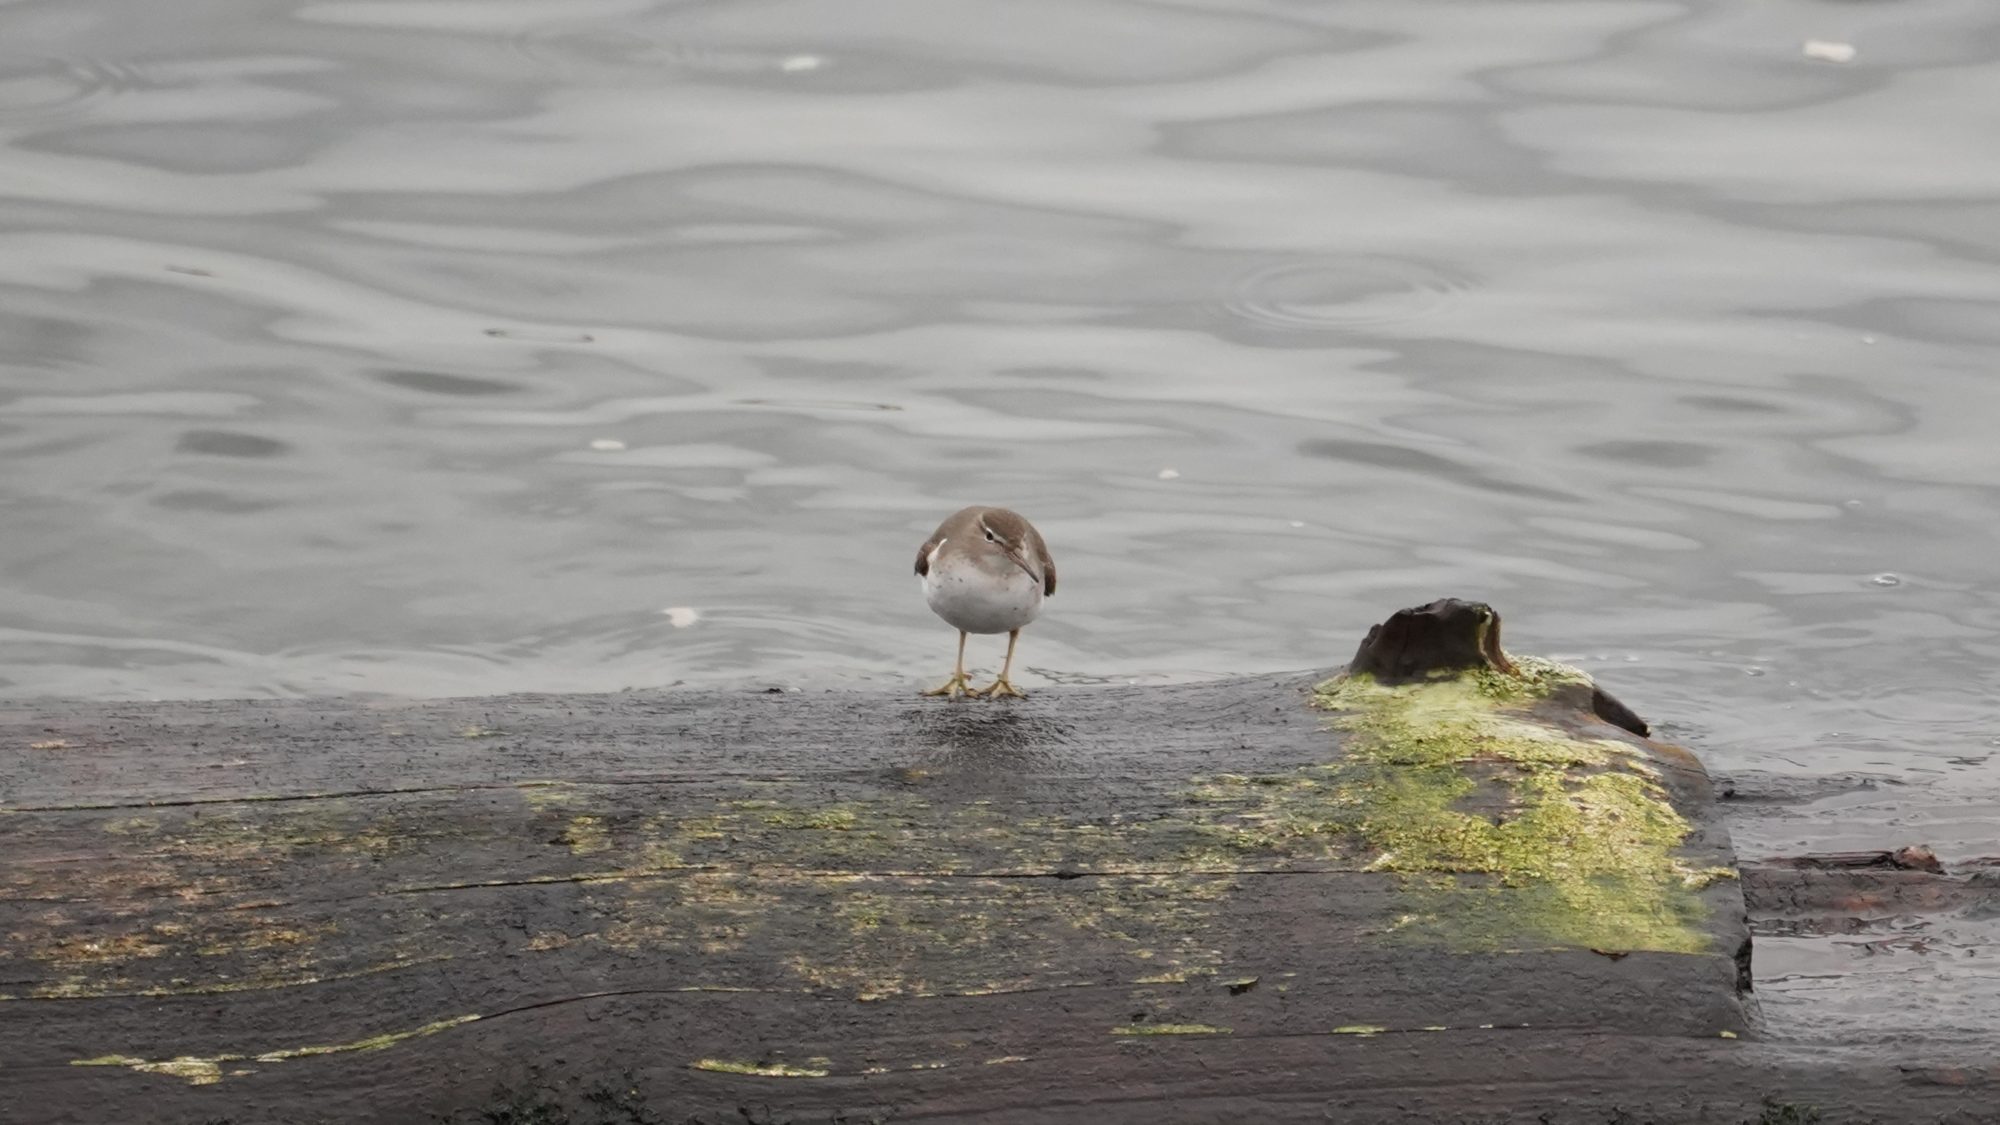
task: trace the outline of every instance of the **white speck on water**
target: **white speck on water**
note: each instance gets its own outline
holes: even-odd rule
[[[1882,587],[1893,587],[1902,585],[1902,580],[1897,574],[1884,572],[1871,577],[1870,582],[1874,585]]]
[[[781,71],[788,73],[795,73],[812,71],[821,68],[825,62],[824,57],[813,55],[795,55],[783,59],[779,65]]]
[[[1179,478],[1181,473],[1177,470],[1170,467],[1161,469],[1157,475],[1159,480],[1171,480]]]
[[[1858,53],[1854,45],[1843,42],[1809,39],[1804,42],[1802,52],[1807,58],[1825,62],[1844,63],[1852,61]]]
[[[590,441],[590,448],[597,451],[606,452],[621,451],[627,448],[624,442],[616,439],[601,438]]]
[[[1292,520],[1294,521],[1289,521],[1289,526],[1295,529],[1304,528],[1306,525],[1304,521]]]
[[[660,612],[668,618],[671,625],[676,628],[688,628],[700,620],[699,611],[691,607],[679,606],[665,608]]]
[[[1747,667],[1742,670],[1746,676],[1756,677],[1760,677],[1766,674],[1764,669],[1755,667]]]
[[[1643,658],[1637,654],[1626,654],[1623,659],[1628,663],[1639,663]]]
[[[1865,345],[1872,345],[1877,343],[1877,337],[1870,335],[1865,335],[1861,337],[1861,342]]]
[[[1862,501],[1858,499],[1850,499],[1843,502],[1843,506],[1850,509],[1858,509],[1864,506]]]

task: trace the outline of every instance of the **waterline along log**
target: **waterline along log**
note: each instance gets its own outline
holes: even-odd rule
[[[409,702],[308,701],[13,705],[0,720],[0,1122],[287,1122],[464,1119],[525,1074],[602,1075],[668,1121],[1200,1121],[1603,1120],[1608,1107],[1655,1107],[1663,1121],[1720,1120],[1788,1091],[1854,1107],[1897,1094],[1855,1066],[1778,1057],[1757,1040],[1742,887],[1702,769],[1576,670],[1505,654],[1491,609],[1442,601],[1377,626],[1347,673],[1271,676],[1192,686],[1043,690],[1024,702],[945,701],[876,693],[661,692]]]

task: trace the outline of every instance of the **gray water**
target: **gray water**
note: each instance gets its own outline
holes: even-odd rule
[[[1018,507],[1046,533],[1063,585],[1022,644],[1023,685],[1174,681],[1342,663],[1368,625],[1396,608],[1451,594],[1491,601],[1507,617],[1510,648],[1572,658],[1725,776],[1825,775],[1829,796],[1737,827],[1747,855],[1930,842],[1949,860],[2000,852],[1994,525],[2000,512],[2000,7],[1990,2],[1108,2],[1104,0],[326,0],[0,0],[0,697],[146,698],[595,690],[682,683],[915,689],[948,671],[954,638],[918,597],[910,561],[937,519],[966,502]],[[1849,62],[1807,58],[1810,39],[1854,45]]]

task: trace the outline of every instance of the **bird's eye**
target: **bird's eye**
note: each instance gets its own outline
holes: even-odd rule
[[[990,542],[996,541],[996,535],[989,529],[983,529],[984,531],[985,539]]]

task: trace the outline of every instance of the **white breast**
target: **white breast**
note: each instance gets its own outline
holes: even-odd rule
[[[959,555],[947,555],[934,551],[923,582],[927,605],[950,625],[967,632],[984,634],[1005,633],[1024,627],[1037,617],[1043,597],[1042,581],[1011,562],[1003,569],[989,571]]]

